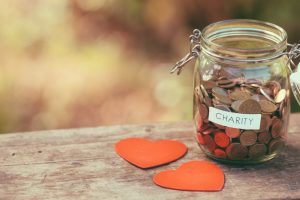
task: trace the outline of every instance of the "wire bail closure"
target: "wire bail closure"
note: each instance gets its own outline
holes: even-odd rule
[[[170,72],[172,74],[177,71],[177,75],[181,75],[180,74],[184,66],[190,61],[196,58],[200,55],[201,50],[200,39],[201,35],[201,31],[198,29],[193,29],[193,34],[189,36],[190,40],[190,50],[188,54],[187,54],[173,66]],[[288,44],[287,46],[292,48],[288,51],[283,52],[277,56],[281,56],[284,55],[288,56],[288,60],[287,64],[288,67],[291,73],[295,72],[297,70],[297,66],[294,62],[293,59],[299,58],[300,54],[300,43],[296,44]],[[288,64],[289,63],[293,64],[293,68],[291,68]]]
[[[289,47],[291,47],[290,52],[289,50],[286,54],[288,57],[289,58],[288,61],[290,63],[293,65],[293,68],[291,68],[289,67],[290,72],[292,73],[296,71],[298,66],[294,63],[293,59],[297,59],[300,55],[300,43],[298,44],[288,44]]]
[[[192,35],[190,35],[190,52],[187,54],[173,66],[170,72],[171,74],[177,71],[177,75],[179,75],[181,73],[182,69],[185,65],[186,64],[193,59],[198,57],[201,51],[200,40],[201,35],[201,31],[198,29],[194,29]]]

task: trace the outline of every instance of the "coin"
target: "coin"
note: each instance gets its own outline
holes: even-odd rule
[[[219,109],[224,111],[231,112],[230,108],[226,105],[217,105],[215,108]]]
[[[212,98],[212,102],[215,108],[217,105],[224,105],[215,98]]]
[[[207,106],[204,104],[199,104],[199,113],[201,116],[203,120],[208,118],[208,114],[209,114]]]
[[[266,83],[266,87],[270,88],[271,92],[272,90],[272,95],[275,96],[276,96],[279,91],[280,91],[281,87],[279,82],[275,81],[269,81]]]
[[[233,143],[229,145],[226,149],[226,153],[229,159],[234,160],[241,160],[246,158],[248,154],[248,149],[244,146],[239,143]]]
[[[272,118],[268,115],[265,114],[261,116],[261,122],[259,131],[265,131],[269,130],[269,128],[272,122],[271,119]]]
[[[250,146],[256,143],[257,138],[257,134],[253,131],[248,130],[243,132],[242,132],[240,136],[240,141],[243,146]]]
[[[249,152],[248,154],[251,159],[257,159],[263,156],[267,153],[267,149],[266,145],[262,144],[253,144],[255,145],[251,146],[250,145]]]
[[[240,100],[236,100],[238,101],[234,101],[231,105],[231,107],[234,111],[239,112],[239,107],[242,101]]]
[[[211,98],[207,97],[204,98],[204,103],[209,107],[213,106],[212,105],[212,101]]]
[[[226,76],[221,76],[216,79],[220,81],[221,80],[228,80]]]
[[[246,84],[251,85],[258,85],[258,86],[262,85],[262,82],[260,80],[256,79],[247,79],[246,82]]]
[[[274,102],[274,100],[266,93],[264,89],[260,87],[259,90],[262,95],[266,97],[269,101]]]
[[[261,108],[260,104],[256,101],[252,99],[245,99],[247,100],[242,100],[242,102],[240,104],[238,112],[240,113],[249,114],[257,114],[261,113]]]
[[[214,150],[214,155],[219,158],[226,158],[227,157],[226,152],[222,149],[217,148],[217,149]]]
[[[209,97],[209,95],[207,91],[203,85],[200,85],[200,89],[202,92],[204,96],[205,97]]]
[[[198,143],[204,145],[205,143],[204,139],[201,133],[197,133],[196,135],[196,139]]]
[[[273,95],[273,93],[271,89],[266,87],[259,87],[263,92],[264,93],[268,95],[269,97]]]
[[[220,98],[219,99],[216,95],[216,100],[220,102],[221,103],[228,105],[231,105],[232,101],[229,97],[225,96],[224,96]]]
[[[261,100],[260,99],[259,104],[261,108],[262,112],[267,113],[272,113],[276,111],[278,107],[276,105],[269,101],[265,100]]]
[[[217,86],[217,83],[213,81],[203,81],[202,83],[204,87],[208,90],[211,90],[212,88]]]
[[[213,139],[210,135],[204,135],[203,138],[205,142],[205,145],[210,152],[213,152],[216,147],[216,145]]]
[[[222,86],[220,85],[225,85],[233,83],[233,82],[225,77],[226,78],[223,78],[217,81],[217,85]]]
[[[272,120],[272,129],[271,134],[273,138],[276,138],[280,136],[281,135],[282,127],[282,123],[280,119],[276,117],[273,117]]]
[[[267,100],[263,95],[257,94],[255,94],[251,96],[251,99],[253,99],[259,102],[261,100]]]
[[[240,130],[236,128],[226,127],[225,130],[226,134],[231,138],[238,138],[240,135]]]
[[[216,129],[211,127],[210,127],[206,129],[201,132],[202,134],[207,135],[208,135],[216,131]]]
[[[230,143],[230,138],[223,132],[217,131],[219,132],[216,132],[214,136],[214,140],[217,146],[218,145],[220,147],[224,148],[228,146]]]
[[[276,138],[278,139],[272,139],[269,144],[269,154],[271,154],[283,148],[284,146],[284,141],[282,139]]]
[[[232,88],[237,85],[235,84],[237,83],[233,82],[225,85],[220,85],[220,87],[228,89]]]
[[[269,132],[268,131],[264,131],[264,132],[259,133],[258,137],[258,141],[263,144],[268,144],[272,137],[271,136]]]
[[[245,91],[235,91],[231,93],[230,92],[229,97],[233,100],[243,100],[247,99],[251,97],[249,93]]]
[[[217,84],[219,87],[228,89],[233,87],[237,84],[231,80],[227,79],[229,78],[224,77],[220,77],[218,81],[217,80]]]
[[[213,95],[216,96],[221,97],[228,96],[228,93],[223,88],[217,87],[213,87],[212,90]]]
[[[281,89],[275,97],[275,101],[276,103],[280,103],[285,99],[286,95],[286,90],[285,89]]]

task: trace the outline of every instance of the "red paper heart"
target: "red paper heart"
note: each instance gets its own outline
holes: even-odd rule
[[[197,191],[219,191],[223,189],[224,183],[224,174],[221,168],[211,162],[205,161],[192,161],[182,164],[177,170],[171,170],[163,171],[155,175],[153,178],[154,183],[162,187],[167,188],[180,190]]]
[[[178,159],[184,155],[187,151],[187,147],[182,143],[178,141],[170,140],[162,140],[152,141],[142,138],[129,138],[127,139],[123,139],[116,143],[115,147],[115,151],[123,158],[129,162],[141,168],[148,168],[157,166],[169,163]]]

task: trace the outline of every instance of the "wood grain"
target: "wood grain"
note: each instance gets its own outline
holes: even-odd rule
[[[146,125],[131,125],[76,129],[43,131],[23,133],[5,134],[0,136],[0,200],[13,199],[40,199],[99,199],[103,200],[110,199],[211,199],[300,199],[300,114],[292,115],[290,122],[288,145],[278,158],[264,164],[244,166],[242,167],[219,164],[225,172],[226,180],[225,187],[222,192],[191,192],[163,189],[153,184],[152,176],[162,170],[174,168],[187,161],[201,159],[209,160],[200,150],[194,140],[193,127],[191,122],[168,123],[162,123]],[[129,137],[143,137],[153,139],[175,139],[184,142],[190,150],[185,157],[168,165],[146,170],[136,168],[117,156],[114,150],[114,143],[123,138]]]

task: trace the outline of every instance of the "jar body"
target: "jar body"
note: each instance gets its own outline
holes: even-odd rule
[[[287,57],[283,56],[269,61],[257,63],[233,63],[227,64],[221,60],[215,59],[205,53],[201,52],[196,61],[194,72],[194,88],[193,109],[194,121],[196,129],[196,140],[202,150],[210,157],[217,160],[225,162],[246,164],[247,163],[260,163],[274,158],[283,147],[287,137],[287,129],[290,112],[289,83],[289,74],[287,66]],[[252,124],[252,116],[256,121],[256,125]]]

